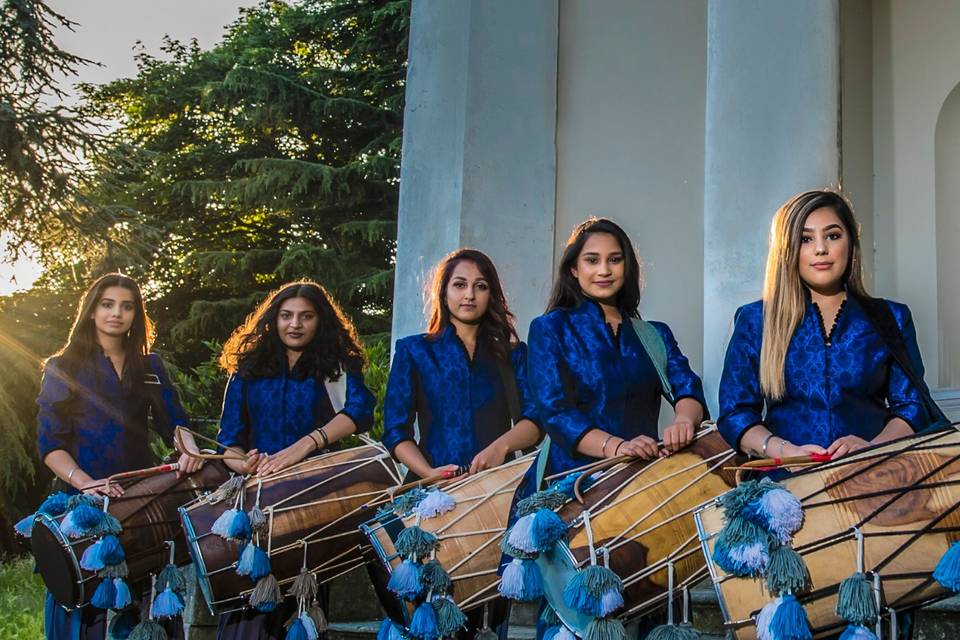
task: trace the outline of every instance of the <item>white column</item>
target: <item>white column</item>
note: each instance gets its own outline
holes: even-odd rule
[[[496,263],[523,336],[530,320],[541,313],[552,271],[556,158],[555,145],[558,0],[442,0],[414,0],[412,7],[400,192],[396,281],[394,295],[393,339],[425,329],[423,290],[432,266],[447,252],[468,245],[488,253]]]
[[[714,413],[717,406],[717,388],[736,307],[760,297],[771,218],[780,204],[799,191],[837,184],[839,177],[839,144],[838,140],[839,84],[838,1],[770,2],[763,0],[710,0],[708,14],[708,72],[707,79],[704,216],[704,373],[708,401]]]

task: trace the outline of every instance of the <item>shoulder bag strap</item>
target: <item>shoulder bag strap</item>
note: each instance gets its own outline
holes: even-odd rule
[[[924,380],[918,376],[906,348],[901,331],[886,301],[882,299],[859,296],[853,296],[864,310],[869,321],[887,346],[895,360],[920,394],[931,426],[942,426],[950,423],[934,400]]]
[[[664,395],[669,401],[673,402],[673,393],[667,372],[667,353],[665,344],[660,334],[652,324],[639,318],[631,318],[631,323],[642,345],[653,363],[658,375]]]

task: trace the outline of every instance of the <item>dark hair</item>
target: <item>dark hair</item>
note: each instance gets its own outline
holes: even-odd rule
[[[364,354],[353,324],[320,284],[305,280],[286,284],[269,294],[266,298],[231,335],[225,345],[219,361],[222,368],[231,373],[237,372],[244,379],[279,376],[287,367],[286,349],[276,330],[276,320],[283,302],[295,298],[305,298],[312,304],[318,316],[317,332],[301,355],[298,367],[306,367],[307,374],[318,379],[336,379],[346,370],[360,370],[364,363]]]
[[[450,323],[450,313],[446,303],[446,290],[455,268],[460,262],[467,261],[474,263],[490,287],[490,301],[486,312],[480,321],[478,333],[501,359],[508,360],[512,345],[520,341],[514,325],[515,319],[509,308],[498,273],[491,259],[479,250],[466,248],[457,250],[444,257],[436,267],[430,290],[431,311],[427,331],[428,337],[437,338]]]
[[[155,336],[154,325],[147,314],[140,288],[133,279],[118,273],[110,273],[100,277],[91,284],[79,302],[76,316],[66,343],[53,357],[58,358],[58,366],[66,377],[68,386],[72,389],[79,370],[84,366],[88,366],[102,349],[97,338],[96,326],[92,316],[106,289],[112,287],[121,287],[133,293],[135,314],[129,332],[121,339],[125,354],[123,383],[126,388],[136,391],[142,390],[144,373],[144,357],[148,354]]]
[[[617,295],[617,307],[625,317],[638,317],[638,308],[641,295],[641,270],[637,255],[629,238],[624,230],[613,221],[605,218],[591,217],[576,226],[568,239],[559,263],[557,275],[552,288],[546,312],[559,308],[573,308],[586,298],[577,279],[572,273],[587,238],[593,233],[607,233],[616,237],[624,256],[624,283]]]

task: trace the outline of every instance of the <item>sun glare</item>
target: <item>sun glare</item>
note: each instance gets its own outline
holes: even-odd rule
[[[41,266],[29,252],[14,261],[0,261],[0,296],[6,296],[16,291],[29,289],[42,272]],[[5,234],[0,234],[0,246],[6,246]]]

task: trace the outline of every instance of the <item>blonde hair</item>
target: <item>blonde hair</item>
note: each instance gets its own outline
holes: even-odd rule
[[[836,212],[847,232],[850,243],[847,266],[843,276],[843,282],[848,292],[867,297],[862,276],[862,257],[858,229],[851,204],[841,193],[829,190],[812,190],[795,195],[778,209],[772,221],[763,292],[763,329],[759,373],[761,390],[769,400],[781,400],[785,394],[784,368],[788,347],[796,328],[803,318],[806,307],[806,288],[799,274],[799,256],[804,224],[810,213],[821,208],[830,208]]]

